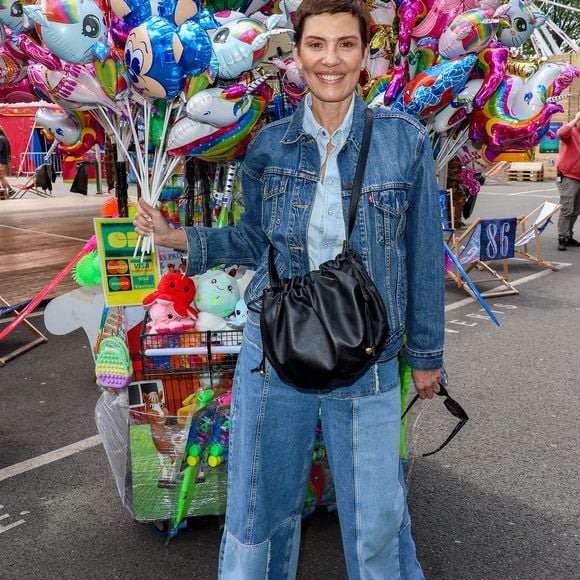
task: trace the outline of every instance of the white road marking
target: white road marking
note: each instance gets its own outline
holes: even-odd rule
[[[88,240],[84,239],[68,236],[52,233],[40,231],[24,228],[19,227],[0,224],[0,227],[2,227],[20,231],[23,232],[27,232],[39,234],[49,236],[78,241],[85,242],[85,244]]]
[[[510,284],[514,286],[518,286],[534,280],[547,274],[552,273],[552,270],[547,269],[516,280],[510,280]],[[454,303],[446,305],[445,310],[446,312],[457,309],[472,303],[477,302],[475,298],[470,297],[458,301]],[[571,263],[553,262],[557,266],[564,268],[572,265]],[[501,290],[504,286],[499,286],[489,291]]]
[[[0,481],[4,480],[37,468],[72,455],[101,444],[102,442],[100,435],[96,435],[53,451],[22,462],[7,467],[0,470]]]
[[[537,194],[541,192],[555,191],[559,191],[558,190],[557,188],[546,188],[548,189],[534,190],[529,190],[517,192],[512,192],[505,195],[512,196],[527,194]]]
[[[23,524],[26,523],[24,522],[26,521],[21,519],[14,522],[5,526],[4,525],[0,525],[0,534],[1,534],[8,531],[13,528]],[[7,514],[6,517],[10,517]],[[0,517],[1,520],[4,517]]]
[[[546,195],[545,193],[548,192],[557,191],[557,188],[549,188],[551,189],[539,190],[530,190],[510,193],[506,192],[492,192],[488,191],[484,192],[482,191],[477,195],[492,196],[505,196],[503,197],[511,196],[526,195],[527,197],[550,198],[559,197],[559,194]]]

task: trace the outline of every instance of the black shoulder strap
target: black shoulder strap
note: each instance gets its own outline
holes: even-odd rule
[[[368,107],[365,111],[365,117],[362,141],[354,177],[349,210],[349,214],[348,227],[346,231],[345,250],[348,246],[348,241],[353,229],[356,217],[356,211],[361,191],[364,174],[368,158],[368,152],[371,138],[373,119],[373,111]],[[269,250],[269,271],[271,286],[276,287],[280,286],[280,279],[275,266],[274,257],[274,247],[270,243]]]
[[[365,111],[365,120],[362,140],[353,183],[349,212],[348,226],[346,230],[346,243],[348,246],[348,241],[353,230],[356,217],[356,212],[361,191],[364,174],[367,162],[372,130],[373,118],[373,111],[368,107]]]

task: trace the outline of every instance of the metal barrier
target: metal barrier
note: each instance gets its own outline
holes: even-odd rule
[[[44,163],[45,153],[26,153],[22,152],[20,155],[20,160],[18,176],[29,176],[35,174],[37,168]],[[57,176],[62,176],[62,156],[58,155],[52,155],[51,160],[52,166]]]

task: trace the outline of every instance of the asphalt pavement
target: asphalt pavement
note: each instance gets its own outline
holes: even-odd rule
[[[558,273],[519,260],[510,260],[511,279],[521,294],[490,299],[488,303],[501,323],[498,329],[467,294],[448,283],[446,301],[446,364],[450,377],[450,391],[471,417],[467,425],[447,448],[430,458],[420,454],[439,445],[456,424],[439,398],[415,406],[407,438],[411,455],[407,471],[410,507],[419,557],[428,579],[510,580],[580,579],[580,438],[577,419],[580,408],[580,248],[556,251],[556,226],[551,224],[541,236],[544,259],[561,263]],[[221,518],[193,518],[169,545],[145,524],[137,523],[122,505],[93,418],[100,391],[94,381],[94,366],[88,340],[81,329],[64,336],[48,335],[48,341],[0,367],[0,579],[51,579],[216,578]],[[346,577],[336,513],[320,510],[305,522],[299,572],[302,580]],[[545,200],[558,201],[555,182],[486,185],[478,197],[473,218],[523,216]],[[24,228],[28,204],[43,204],[50,220],[52,199],[36,199],[27,194],[26,199],[0,202],[0,228],[3,203],[22,203]],[[80,206],[96,201],[92,190],[87,197],[69,194],[65,185],[54,194]],[[12,345],[25,338],[26,329],[22,325],[9,336]],[[29,319],[43,330],[42,311]]]

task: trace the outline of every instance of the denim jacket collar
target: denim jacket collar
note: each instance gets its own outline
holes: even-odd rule
[[[367,106],[363,100],[356,94],[354,96],[355,101],[351,129],[347,141],[350,140],[354,145],[357,151],[360,150],[364,125],[364,117]],[[309,135],[304,131],[303,124],[304,110],[305,104],[303,99],[299,106],[290,119],[288,127],[282,140],[283,144],[291,144],[296,142],[301,138],[307,137]]]

